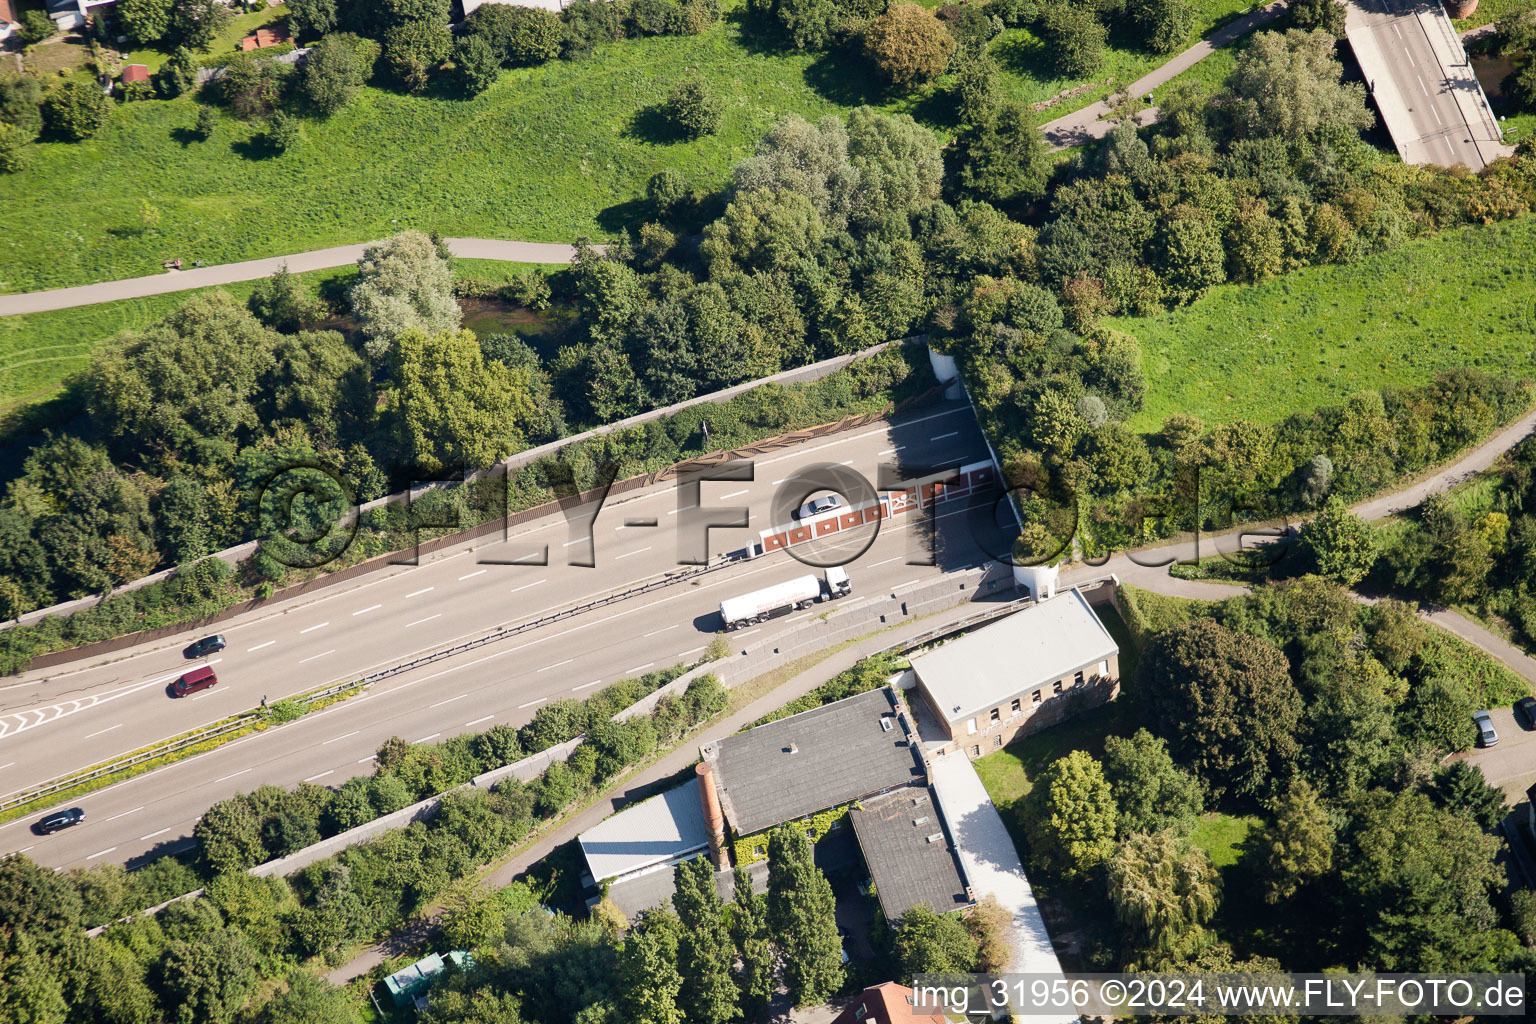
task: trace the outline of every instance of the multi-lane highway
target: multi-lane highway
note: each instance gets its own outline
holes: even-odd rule
[[[673,486],[632,492],[605,505],[587,531],[559,516],[529,524],[509,538],[368,577],[283,607],[221,623],[229,647],[211,658],[221,685],[190,698],[170,699],[164,687],[189,666],[180,651],[197,633],[118,654],[108,663],[60,667],[0,688],[0,792],[11,792],[255,705],[407,660],[412,656],[546,614],[678,569],[676,521],[688,512]],[[35,817],[0,826],[0,851],[17,850],[54,867],[132,859],[164,843],[179,843],[209,803],[265,783],[291,785],[303,780],[332,785],[369,771],[372,752],[391,734],[421,742],[529,719],[543,701],[581,694],[618,678],[697,659],[719,626],[716,607],[721,599],[811,571],[780,551],[567,618],[380,682],[369,694],[71,802],[87,809],[87,823],[51,837],[33,836],[28,827]],[[813,466],[842,465],[876,481],[878,464],[947,467],[986,459],[985,444],[966,406],[945,404],[902,419],[807,442],[755,459],[755,480],[705,482],[701,494],[703,508],[744,506],[752,511],[749,528],[711,532],[711,552],[742,547],[770,524],[770,507],[784,502],[789,479]],[[853,600],[987,559],[970,534],[969,517],[954,510],[940,519],[940,565],[915,565],[914,518],[892,520],[848,568],[856,589]],[[500,564],[548,544],[550,566]],[[583,550],[591,537],[595,568],[566,565],[562,552]],[[764,635],[794,627],[780,619],[760,628]],[[734,639],[758,639],[748,630],[729,635]],[[656,527],[625,525],[650,518]]]

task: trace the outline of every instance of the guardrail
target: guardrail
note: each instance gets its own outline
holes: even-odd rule
[[[91,767],[0,798],[0,814],[25,805],[97,780],[130,770],[138,766],[246,728],[265,717],[263,709],[252,709],[218,724],[174,737],[120,758]],[[287,699],[307,705],[331,698],[348,691],[366,688],[365,680],[353,680]]]

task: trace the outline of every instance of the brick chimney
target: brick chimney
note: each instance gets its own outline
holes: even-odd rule
[[[725,845],[725,823],[715,783],[712,765],[707,761],[702,761],[696,767],[703,814],[709,837],[710,856],[716,870],[726,870],[731,867]]]

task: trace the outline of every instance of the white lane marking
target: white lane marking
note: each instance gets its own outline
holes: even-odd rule
[[[652,546],[647,546],[647,547],[615,556],[615,560],[626,558],[652,550]]]
[[[1416,63],[1413,59],[1411,53],[1405,45],[1404,51],[1409,61],[1411,67],[1416,67]],[[1394,24],[1394,28],[1396,27]]]
[[[736,634],[737,637],[742,637],[754,634],[755,633],[760,632],[760,627]]]
[[[575,660],[573,659],[568,659],[542,667],[536,670],[536,673],[538,673],[570,664]]]
[[[548,700],[546,696],[526,703],[518,705],[518,709],[522,709],[534,706],[542,703]]]
[[[83,739],[90,739],[105,734],[121,727],[123,723],[118,723],[118,724],[96,732],[86,735]]]
[[[144,806],[140,806],[117,814],[104,819],[104,821],[111,821],[143,810]]]
[[[277,642],[274,640],[270,640],[247,649],[248,653],[256,651],[273,645]]]
[[[788,479],[788,477],[775,480],[771,482],[770,486],[776,486]]]
[[[252,768],[247,768],[240,771],[213,780],[214,783],[222,782],[247,773],[253,770]]]
[[[300,634],[305,634],[325,627],[329,625],[329,621],[300,630]]]
[[[435,589],[432,585],[409,593],[404,597],[409,598],[414,597],[431,591]]]
[[[488,715],[465,723],[464,727],[469,727],[483,723],[492,720],[496,715]]]
[[[1429,99],[1430,95],[1421,76],[1417,76],[1420,85],[1424,95]]]
[[[407,624],[404,628],[410,628],[413,626],[427,622],[429,622],[441,617],[443,613],[438,613],[426,618],[417,620]]]
[[[747,489],[743,489],[720,496],[720,500],[732,498],[748,493]]]
[[[703,645],[684,652],[680,652],[676,657],[681,658],[685,658],[691,655],[699,653],[706,649]]]
[[[587,536],[570,541],[562,544],[562,547],[569,547],[592,540],[591,536]]]
[[[486,569],[481,569],[458,577],[458,580],[461,581],[476,577],[484,574],[489,571]]]
[[[428,708],[435,708],[469,696],[468,692],[430,704]]]
[[[358,734],[361,730],[353,730],[351,732],[322,741],[321,745],[325,745],[345,739]]]
[[[1391,23],[1395,33],[1399,39],[1402,39],[1402,35],[1396,23],[1395,22]]]
[[[419,744],[436,738],[442,734],[439,732],[435,732],[429,735],[410,741],[410,742]]]
[[[35,847],[35,844],[16,851],[19,854],[23,854],[29,851]]]
[[[601,684],[602,680],[595,680],[572,688],[572,692],[578,692]]]
[[[11,761],[13,762],[8,762],[0,766],[0,770],[13,766],[17,762]]]
[[[143,836],[139,837],[139,841],[143,841],[166,833],[170,831],[169,826]]]
[[[369,763],[375,760],[374,756],[370,756],[359,759],[356,763],[360,764],[364,764]]]
[[[0,714],[0,737],[10,736],[132,694],[153,686],[160,685],[181,676],[187,670],[183,669],[141,683],[131,684],[122,688],[101,694],[73,699],[46,708],[35,708],[8,714]],[[202,665],[210,667],[222,662],[222,657],[205,660]]]
[[[89,860],[104,856],[115,851],[118,847],[114,846],[89,855],[84,859]]]
[[[648,632],[643,634],[643,638],[648,638],[679,627],[678,623],[673,624],[654,631]]]
[[[959,432],[955,431],[945,433],[931,437],[929,441],[935,441],[958,436]]]
[[[624,670],[626,674],[638,672],[642,670],[653,666],[655,662],[649,662]]]
[[[670,516],[676,515],[683,511],[693,510],[699,506],[694,505],[690,505],[677,509],[671,510],[666,514]]]
[[[902,450],[907,446],[903,445],[897,445],[897,446],[883,450],[877,453],[879,455],[891,454]]]
[[[302,780],[305,782],[312,782],[317,780],[334,774],[335,769],[333,769],[310,776]]]
[[[521,586],[512,589],[509,593],[516,593],[520,591],[528,589],[532,587],[541,585],[547,582],[547,579],[541,579],[531,583]]]
[[[303,664],[329,655],[335,653],[335,649],[330,650],[301,660],[298,664]]]
[[[375,604],[368,607],[351,613],[353,617],[360,615],[376,610],[383,606],[380,604]]]

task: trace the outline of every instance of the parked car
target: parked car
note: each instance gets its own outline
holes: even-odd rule
[[[1536,698],[1526,696],[1517,701],[1514,706],[1517,719],[1524,717],[1526,728],[1536,730]]]
[[[201,666],[186,673],[173,683],[170,688],[172,695],[178,697],[182,697],[216,685],[218,680],[214,670],[208,666]]]
[[[226,646],[226,641],[224,635],[212,635],[197,640],[183,650],[184,657],[191,659],[203,657],[209,654],[223,650]]]
[[[1482,710],[1474,713],[1473,717],[1479,733],[1478,746],[1487,748],[1497,745],[1499,738],[1488,711]]]
[[[794,517],[798,520],[807,518],[842,507],[843,503],[841,497],[836,494],[829,494],[806,502],[795,512]]]
[[[82,808],[76,807],[56,812],[45,817],[34,824],[33,831],[40,835],[49,835],[77,825],[85,820],[85,813]]]

